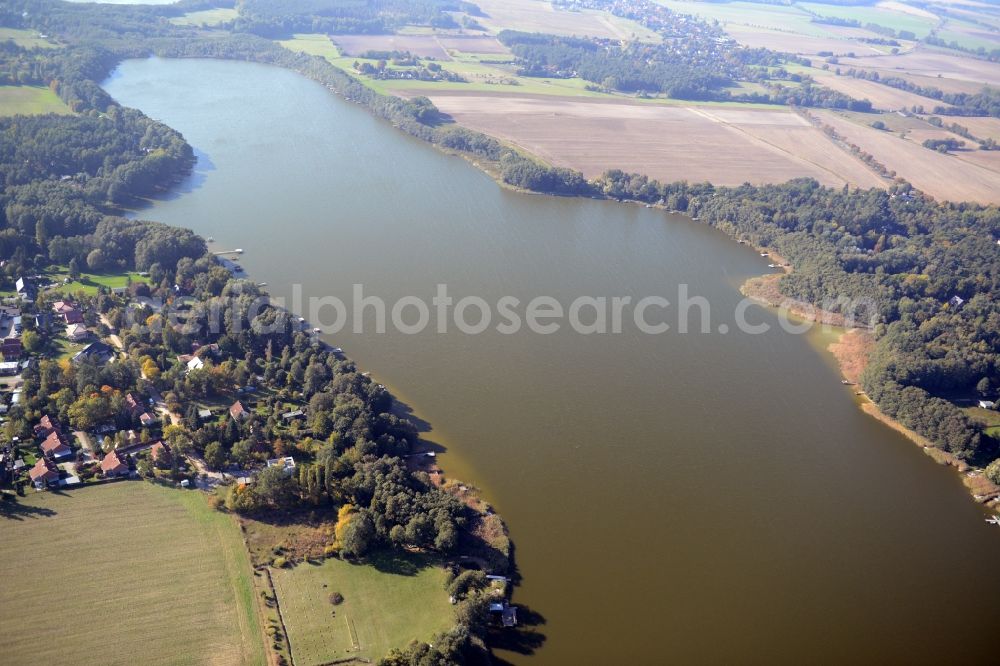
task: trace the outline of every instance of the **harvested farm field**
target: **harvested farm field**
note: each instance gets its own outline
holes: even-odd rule
[[[951,122],[954,122],[967,128],[975,136],[981,139],[993,138],[996,141],[1000,141],[1000,118],[986,117],[961,117],[953,119],[949,118],[945,119]]]
[[[874,55],[883,53],[874,47],[845,39],[813,35],[798,34],[737,25],[726,25],[726,32],[739,43],[754,48],[766,48],[780,52],[809,55],[813,55],[823,52],[830,52],[837,56],[851,53],[866,55]]]
[[[202,493],[169,488],[142,481],[129,481],[56,492],[32,493],[15,503],[4,502],[0,515],[0,626],[0,661],[7,664],[68,664],[104,666],[122,664],[264,664],[266,660],[263,629],[252,585],[252,569],[237,525],[231,516],[210,508]]]
[[[350,56],[358,56],[369,51],[392,51],[409,52],[415,56],[434,58],[442,60],[450,60],[449,54],[434,35],[403,35],[388,34],[384,35],[336,35],[332,39],[343,54]]]
[[[936,88],[946,93],[960,93],[975,94],[981,91],[984,84],[979,82],[932,76],[912,74],[895,69],[885,69],[874,66],[866,67],[866,71],[876,72],[882,77],[894,77],[903,79],[918,86]],[[933,105],[938,105],[942,103],[932,99]]]
[[[716,184],[777,183],[800,177],[811,177],[827,185],[883,186],[884,181],[853,157],[836,146],[824,134],[791,111],[730,107],[692,107],[507,95],[462,95],[430,94],[436,106],[461,124],[515,144],[552,164],[577,169],[590,178],[614,168],[646,175],[664,181],[710,181]]]
[[[484,16],[475,16],[478,22],[494,30],[508,29],[571,36],[586,36],[611,39],[638,39],[644,41],[661,41],[658,35],[634,22],[614,16],[607,12],[590,10],[571,11],[554,8],[552,3],[547,0],[477,0],[475,4],[482,10]]]
[[[820,70],[810,72],[819,84],[858,99],[868,99],[876,109],[892,111],[920,106],[930,109],[937,107],[950,107],[951,105],[929,98],[879,83],[844,75],[840,76]]]
[[[840,58],[841,68],[849,67],[877,68],[881,70],[894,71],[937,78],[953,79],[980,84],[1000,85],[1000,64],[979,59],[935,51],[923,48],[919,48],[914,51],[906,54],[866,57]]]
[[[954,154],[943,154],[923,147],[918,143],[893,133],[881,131],[854,122],[837,113],[829,111],[815,111],[816,115],[825,123],[835,128],[838,133],[850,142],[858,145],[877,160],[922,191],[938,199],[954,201],[973,201],[981,203],[1000,203],[1000,172],[994,169],[995,160],[980,157],[984,151],[967,150]]]
[[[484,54],[506,54],[510,51],[495,38],[490,36],[462,35],[436,35],[437,40],[440,45],[447,50],[455,50],[463,53]]]

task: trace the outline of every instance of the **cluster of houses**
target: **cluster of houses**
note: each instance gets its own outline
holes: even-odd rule
[[[155,416],[147,410],[145,401],[130,392],[125,397],[125,402],[126,408],[131,416],[137,419],[143,427],[149,427],[155,424],[157,420]]]
[[[33,428],[33,435],[39,440],[39,448],[41,453],[36,463],[29,471],[29,477],[36,488],[40,489],[50,486],[58,485],[60,481],[60,473],[57,463],[74,456],[73,449],[69,446],[68,439],[58,419],[45,414]]]
[[[77,306],[70,302],[61,300],[56,302],[52,305],[52,309],[55,315],[61,319],[65,326],[66,338],[72,342],[81,342],[89,337],[90,333],[84,324],[83,313]]]
[[[75,453],[64,428],[57,418],[46,414],[42,416],[32,429],[38,444],[40,454],[35,465],[27,473],[36,490],[58,485],[79,483],[79,479],[73,475],[63,479],[58,464],[75,461]],[[171,452],[169,445],[159,440],[144,442],[131,430],[128,441],[123,445],[107,453],[100,462],[100,471],[104,478],[126,477],[132,474],[132,466],[129,459],[129,455],[148,449],[152,460],[162,464],[170,464]],[[157,420],[146,408],[146,403],[134,394],[130,393],[125,396],[126,410],[144,425],[152,425]]]

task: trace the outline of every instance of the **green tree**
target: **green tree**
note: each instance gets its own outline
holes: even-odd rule
[[[986,377],[982,377],[976,385],[976,389],[980,395],[984,396],[988,395],[991,387],[990,380]]]
[[[292,505],[296,498],[297,483],[287,475],[282,467],[266,467],[258,476],[255,489],[261,500],[276,508],[286,508]]]
[[[241,465],[247,465],[253,458],[253,442],[247,439],[237,441],[233,446],[230,453],[230,457],[237,463]]]
[[[25,330],[22,336],[22,344],[25,350],[29,352],[34,353],[41,351],[42,347],[42,341],[41,337],[37,332],[30,330]]]
[[[99,271],[104,267],[105,261],[104,252],[99,248],[93,250],[87,255],[86,262],[89,269],[95,271]]]
[[[71,279],[76,280],[80,278],[80,270],[79,263],[75,257],[69,261],[68,270],[69,268],[69,275]]]
[[[345,529],[340,542],[342,552],[358,557],[364,555],[370,547],[375,535],[374,525],[367,513],[360,513],[352,518]]]
[[[223,469],[227,462],[227,457],[226,452],[222,445],[217,441],[212,441],[205,447],[204,456],[205,461],[209,468],[218,471]]]
[[[995,484],[1000,485],[1000,457],[988,465],[985,470],[986,477]]]

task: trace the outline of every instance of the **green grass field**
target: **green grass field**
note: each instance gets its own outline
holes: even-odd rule
[[[859,21],[863,25],[870,23],[880,25],[897,31],[906,30],[913,32],[919,38],[926,37],[937,22],[929,17],[924,17],[889,9],[867,6],[845,6],[805,2],[799,2],[796,6],[824,17],[832,17]]]
[[[203,494],[132,481],[78,489],[69,492],[29,494],[14,507],[0,505],[0,605],[0,661],[13,664],[46,663],[95,664],[264,664],[266,658],[249,561],[233,517],[209,509]]]
[[[949,45],[953,42],[957,43],[960,48],[976,50],[982,48],[988,52],[1000,47],[1000,34],[987,32],[983,27],[968,23],[951,20],[948,24],[947,28],[937,31],[937,37],[944,40]]]
[[[236,19],[238,15],[238,10],[231,8],[218,8],[206,10],[189,12],[179,17],[170,18],[170,22],[176,25],[205,26],[213,26]]]
[[[57,46],[46,39],[42,39],[37,31],[11,28],[5,27],[0,27],[0,42],[8,40],[12,40],[17,45],[24,48],[54,48]]]
[[[812,23],[810,14],[793,6],[773,4],[767,5],[751,2],[714,2],[687,0],[654,0],[659,3],[678,13],[698,16],[709,21],[717,20],[722,23],[731,23],[743,25],[755,26],[813,36],[825,36],[829,34],[822,24]]]
[[[278,43],[289,50],[323,57],[333,63],[342,56],[336,46],[327,35],[318,33],[295,33],[291,39],[281,40]]]
[[[51,113],[68,114],[72,113],[68,106],[51,90],[47,87],[37,86],[0,86],[0,116],[9,116],[21,114],[28,115]]]
[[[387,554],[376,556],[371,564],[355,565],[336,559],[327,559],[321,565],[301,564],[293,569],[272,570],[272,574],[296,666],[312,666],[354,657],[377,661],[393,647],[405,647],[412,639],[426,640],[454,625],[454,612],[444,588],[445,574],[443,569],[422,558]],[[333,592],[341,592],[345,601],[335,607],[328,598]]]
[[[135,272],[113,272],[99,273],[81,272],[80,278],[58,286],[53,291],[67,295],[82,292],[87,295],[95,295],[101,286],[109,289],[128,286],[129,281],[134,283],[139,282],[149,283],[150,279]],[[61,282],[69,276],[68,268],[61,267],[55,271],[51,271],[46,275],[55,282]]]

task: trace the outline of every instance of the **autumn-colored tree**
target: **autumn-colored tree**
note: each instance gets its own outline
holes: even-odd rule
[[[350,504],[343,504],[338,511],[338,516],[335,528],[335,537],[337,544],[341,543],[348,524],[355,513],[355,507]]]
[[[142,375],[148,379],[153,380],[157,379],[160,375],[161,371],[155,362],[151,357],[147,356],[143,359],[141,366]]]

